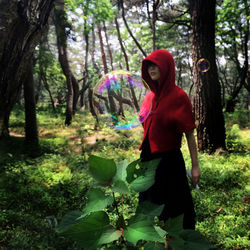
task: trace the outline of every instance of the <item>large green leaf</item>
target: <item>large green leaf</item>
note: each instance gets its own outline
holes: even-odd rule
[[[169,235],[173,236],[175,235],[179,235],[183,230],[183,214],[182,214],[178,216],[173,218],[169,218],[165,224],[165,228]]]
[[[127,175],[127,170],[126,170],[128,166],[128,163],[126,159],[122,161],[117,163],[117,170],[116,174],[113,179],[114,181],[114,182],[118,180],[124,181],[125,183]]]
[[[173,237],[175,238],[170,239],[168,243],[171,248],[171,249],[176,250],[182,250],[186,249],[185,246],[185,241],[181,238],[177,236]]]
[[[89,158],[89,170],[93,177],[101,184],[105,184],[107,183],[115,176],[117,169],[116,165],[113,159],[108,159],[92,155],[90,155]]]
[[[184,241],[185,239],[185,249],[196,250],[200,250],[200,249],[204,250],[211,249],[215,249],[215,246],[214,246],[205,239],[200,233],[200,232],[193,230],[183,230],[180,235],[180,236]]]
[[[135,173],[137,168],[135,167],[139,166],[140,159],[138,159],[134,161],[129,164],[126,169],[127,171],[127,175],[126,179],[128,183],[130,183],[135,179],[134,175],[137,173]],[[137,172],[138,174],[138,171]]]
[[[149,242],[144,245],[144,250],[164,250],[166,249],[164,244],[155,242]]]
[[[117,192],[123,194],[128,194],[129,192],[128,186],[127,183],[121,180],[118,180],[114,182],[112,186],[112,190],[115,192]]]
[[[135,164],[136,162],[133,162],[135,163],[129,165],[127,169],[127,180],[130,184],[130,188],[137,192],[141,192],[145,191],[151,187],[154,183],[155,179],[154,178],[156,169],[161,159],[153,159],[155,160],[144,162],[137,162],[139,164]]]
[[[76,211],[71,211],[69,212],[63,217],[56,230],[57,230],[58,233],[62,233],[66,231],[71,227],[76,224],[79,223],[79,220],[78,220],[82,214],[81,211],[75,210]]]
[[[97,211],[99,212],[94,212],[85,217],[76,224],[71,227],[67,230],[61,233],[63,235],[68,236],[72,239],[78,242],[79,245],[89,250],[96,249],[100,245],[109,243],[116,240],[121,236],[121,232],[119,230],[115,230],[109,223],[109,218],[107,214],[103,211]]]
[[[105,208],[113,203],[113,197],[111,196],[106,196],[104,192],[100,189],[96,188],[92,189],[90,189],[87,193],[88,202],[87,203],[86,207],[84,208],[82,216],[84,216],[91,212],[98,211],[99,211]]]
[[[163,205],[159,205],[152,203],[148,201],[145,201],[140,203],[136,210],[136,214],[142,214],[147,215],[153,222],[155,217],[155,216],[159,216],[162,212],[164,207],[164,203]]]
[[[167,232],[160,227],[158,226],[154,226],[155,229],[160,236],[160,237],[164,238],[167,234]]]
[[[136,246],[137,241],[141,240],[154,241],[164,242],[164,239],[158,234],[149,218],[146,215],[140,214],[133,217],[128,221],[128,225],[126,229],[124,231],[124,236],[127,241],[132,243]]]

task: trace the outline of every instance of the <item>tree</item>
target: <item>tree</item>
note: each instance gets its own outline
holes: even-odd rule
[[[198,147],[200,151],[210,150],[210,152],[214,152],[219,147],[225,148],[225,134],[224,119],[222,111],[221,96],[221,91],[219,83],[215,55],[215,14],[216,0],[190,0],[190,10],[192,18],[192,57],[193,61],[194,91],[194,95],[193,102],[197,127]],[[197,64],[200,58],[206,58],[210,63],[210,68],[207,72],[203,72],[198,69]]]
[[[37,92],[35,97],[36,101],[36,103],[38,103],[40,95],[42,96],[43,88],[42,89],[43,85],[44,87],[47,92],[48,93],[52,108],[55,113],[56,110],[55,103],[49,83],[50,81],[57,85],[56,77],[59,77],[59,72],[55,70],[54,63],[55,65],[55,57],[50,51],[49,53],[48,45],[48,41],[46,40],[41,42],[40,43],[38,49],[35,54],[36,56],[35,74],[37,75],[38,81]],[[64,80],[63,77],[62,80]]]
[[[235,108],[237,98],[243,86],[250,92],[250,88],[247,83],[248,63],[248,51],[249,29],[249,2],[246,0],[225,0],[220,8],[218,6],[217,13],[218,16],[217,21],[217,29],[218,43],[217,50],[219,54],[225,58],[226,62],[225,66],[220,65],[221,76],[221,80],[226,89],[228,90],[226,94],[228,95],[225,104],[227,112],[233,112]]]
[[[9,135],[9,129],[8,131],[10,113],[19,95],[23,81],[22,79],[27,79],[31,60],[33,57],[34,50],[36,46],[46,30],[48,25],[50,14],[53,8],[53,4],[54,0],[14,0],[10,1],[6,0],[0,0],[0,7],[1,12],[0,19],[0,27],[1,25],[0,34],[1,39],[0,42],[0,85],[0,139]]]
[[[57,37],[57,41],[59,61],[66,78],[67,88],[68,92],[67,93],[67,97],[66,114],[65,125],[70,125],[72,121],[72,117],[76,110],[76,107],[79,96],[79,88],[78,83],[70,68],[68,57],[67,44],[67,33],[66,28],[69,28],[68,25],[66,18],[66,14],[64,10],[64,6],[65,4],[64,0],[58,0],[56,9],[55,10],[55,24]]]
[[[118,3],[119,1],[119,6],[121,6],[122,12],[122,17],[125,25],[130,35],[134,41],[138,48],[145,57],[147,56],[145,52],[137,40],[134,36],[127,22],[125,15],[125,11],[124,7],[123,0],[119,0]]]

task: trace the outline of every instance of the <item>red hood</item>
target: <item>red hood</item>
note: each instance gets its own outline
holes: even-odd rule
[[[157,98],[157,99],[161,99],[162,97],[167,95],[170,90],[175,87],[175,65],[174,60],[172,56],[168,51],[161,49],[160,50],[156,50],[151,53],[150,55],[143,59],[141,71],[142,71],[142,78],[146,81],[150,88]],[[158,66],[160,70],[160,76],[159,85],[157,88],[157,82],[153,81],[149,75],[147,70],[149,61],[150,62],[152,62]]]

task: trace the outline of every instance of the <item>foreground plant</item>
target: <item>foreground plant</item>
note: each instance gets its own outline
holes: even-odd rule
[[[131,196],[131,192],[143,192],[153,185],[154,181],[155,171],[160,160],[159,158],[148,162],[142,162],[138,160],[128,164],[126,160],[122,161],[117,164],[113,160],[91,155],[89,158],[89,171],[96,181],[100,184],[100,188],[93,188],[88,191],[87,196],[88,201],[85,207],[82,211],[72,211],[66,214],[57,228],[57,232],[61,235],[69,237],[77,242],[80,246],[87,250],[98,249],[130,249],[159,250],[169,248],[178,250],[181,249],[210,249],[214,247],[204,239],[202,237],[199,232],[192,230],[184,230],[182,226],[183,222],[183,215],[169,219],[163,227],[163,229],[155,223],[155,217],[160,215],[165,205],[158,205],[148,202],[140,203],[136,209],[135,214],[130,218],[125,218],[123,211],[123,202],[125,194]],[[115,214],[117,219],[111,222],[109,218]],[[118,206],[118,200],[119,198],[120,206]]]

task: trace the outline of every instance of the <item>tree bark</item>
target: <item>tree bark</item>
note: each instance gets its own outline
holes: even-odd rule
[[[67,97],[66,114],[65,125],[69,126],[71,123],[74,112],[75,114],[77,101],[79,97],[79,88],[78,83],[73,74],[70,68],[68,57],[67,44],[67,37],[65,27],[66,22],[64,7],[64,0],[58,0],[57,3],[57,7],[55,10],[55,21],[54,21],[56,29],[57,41],[58,52],[59,60],[60,63],[64,74],[66,78],[67,90]]]
[[[104,51],[103,39],[102,38],[101,29],[100,25],[97,26],[98,30],[98,33],[100,45],[101,52],[103,65],[104,69],[104,73],[106,74],[108,73],[108,69],[107,64],[106,55]],[[113,115],[116,116],[117,112],[116,106],[113,98],[111,94],[110,93],[109,88],[108,90],[108,97],[110,106],[110,110]]]
[[[152,21],[152,25],[153,41],[153,50],[156,50],[156,28],[157,12],[157,8],[159,4],[159,0],[153,0],[153,6]]]
[[[107,31],[106,26],[104,21],[103,23],[103,28],[105,36],[106,42],[107,47],[110,60],[111,67],[112,71],[114,71],[113,60],[113,58],[111,48],[109,43],[109,39],[107,33]]]
[[[28,68],[27,71],[27,75],[26,79],[23,84],[24,88],[25,111],[25,138],[26,142],[34,144],[38,144],[38,133],[37,126],[36,111],[36,107],[34,89],[33,68],[33,63],[30,63]]]
[[[84,38],[86,43],[85,56],[85,60],[83,76],[83,80],[82,87],[80,93],[80,107],[83,108],[85,104],[84,96],[86,91],[88,88],[90,84],[90,81],[88,81],[88,62],[89,44],[89,32],[85,31],[84,32]]]
[[[215,58],[215,12],[216,0],[190,0],[192,20],[192,53],[193,65],[194,87],[195,85],[194,94],[194,108],[197,127],[198,147],[200,151],[208,151],[213,152],[218,148],[225,148],[225,134],[224,119],[222,111],[221,98],[221,91],[218,79],[217,68]],[[197,64],[198,60],[202,58],[207,59],[210,63],[210,69],[206,72],[199,71]]]
[[[49,20],[50,14],[53,8],[53,4],[54,0],[11,0],[13,1],[5,0],[0,1],[0,27],[1,25],[0,34],[1,39],[0,42],[0,86],[0,139],[9,135],[9,129],[8,131],[10,113],[21,91],[22,80],[26,74],[27,69],[33,56],[34,50],[36,46],[46,30]]]
[[[118,40],[122,51],[123,53],[126,65],[127,72],[128,71],[130,71],[128,60],[128,58],[125,48],[123,44],[122,37],[121,37],[119,24],[116,16],[115,21],[115,23],[118,36]],[[139,106],[138,101],[136,97],[135,92],[131,85],[130,84],[130,88],[131,92],[134,105],[137,111],[139,111]]]

